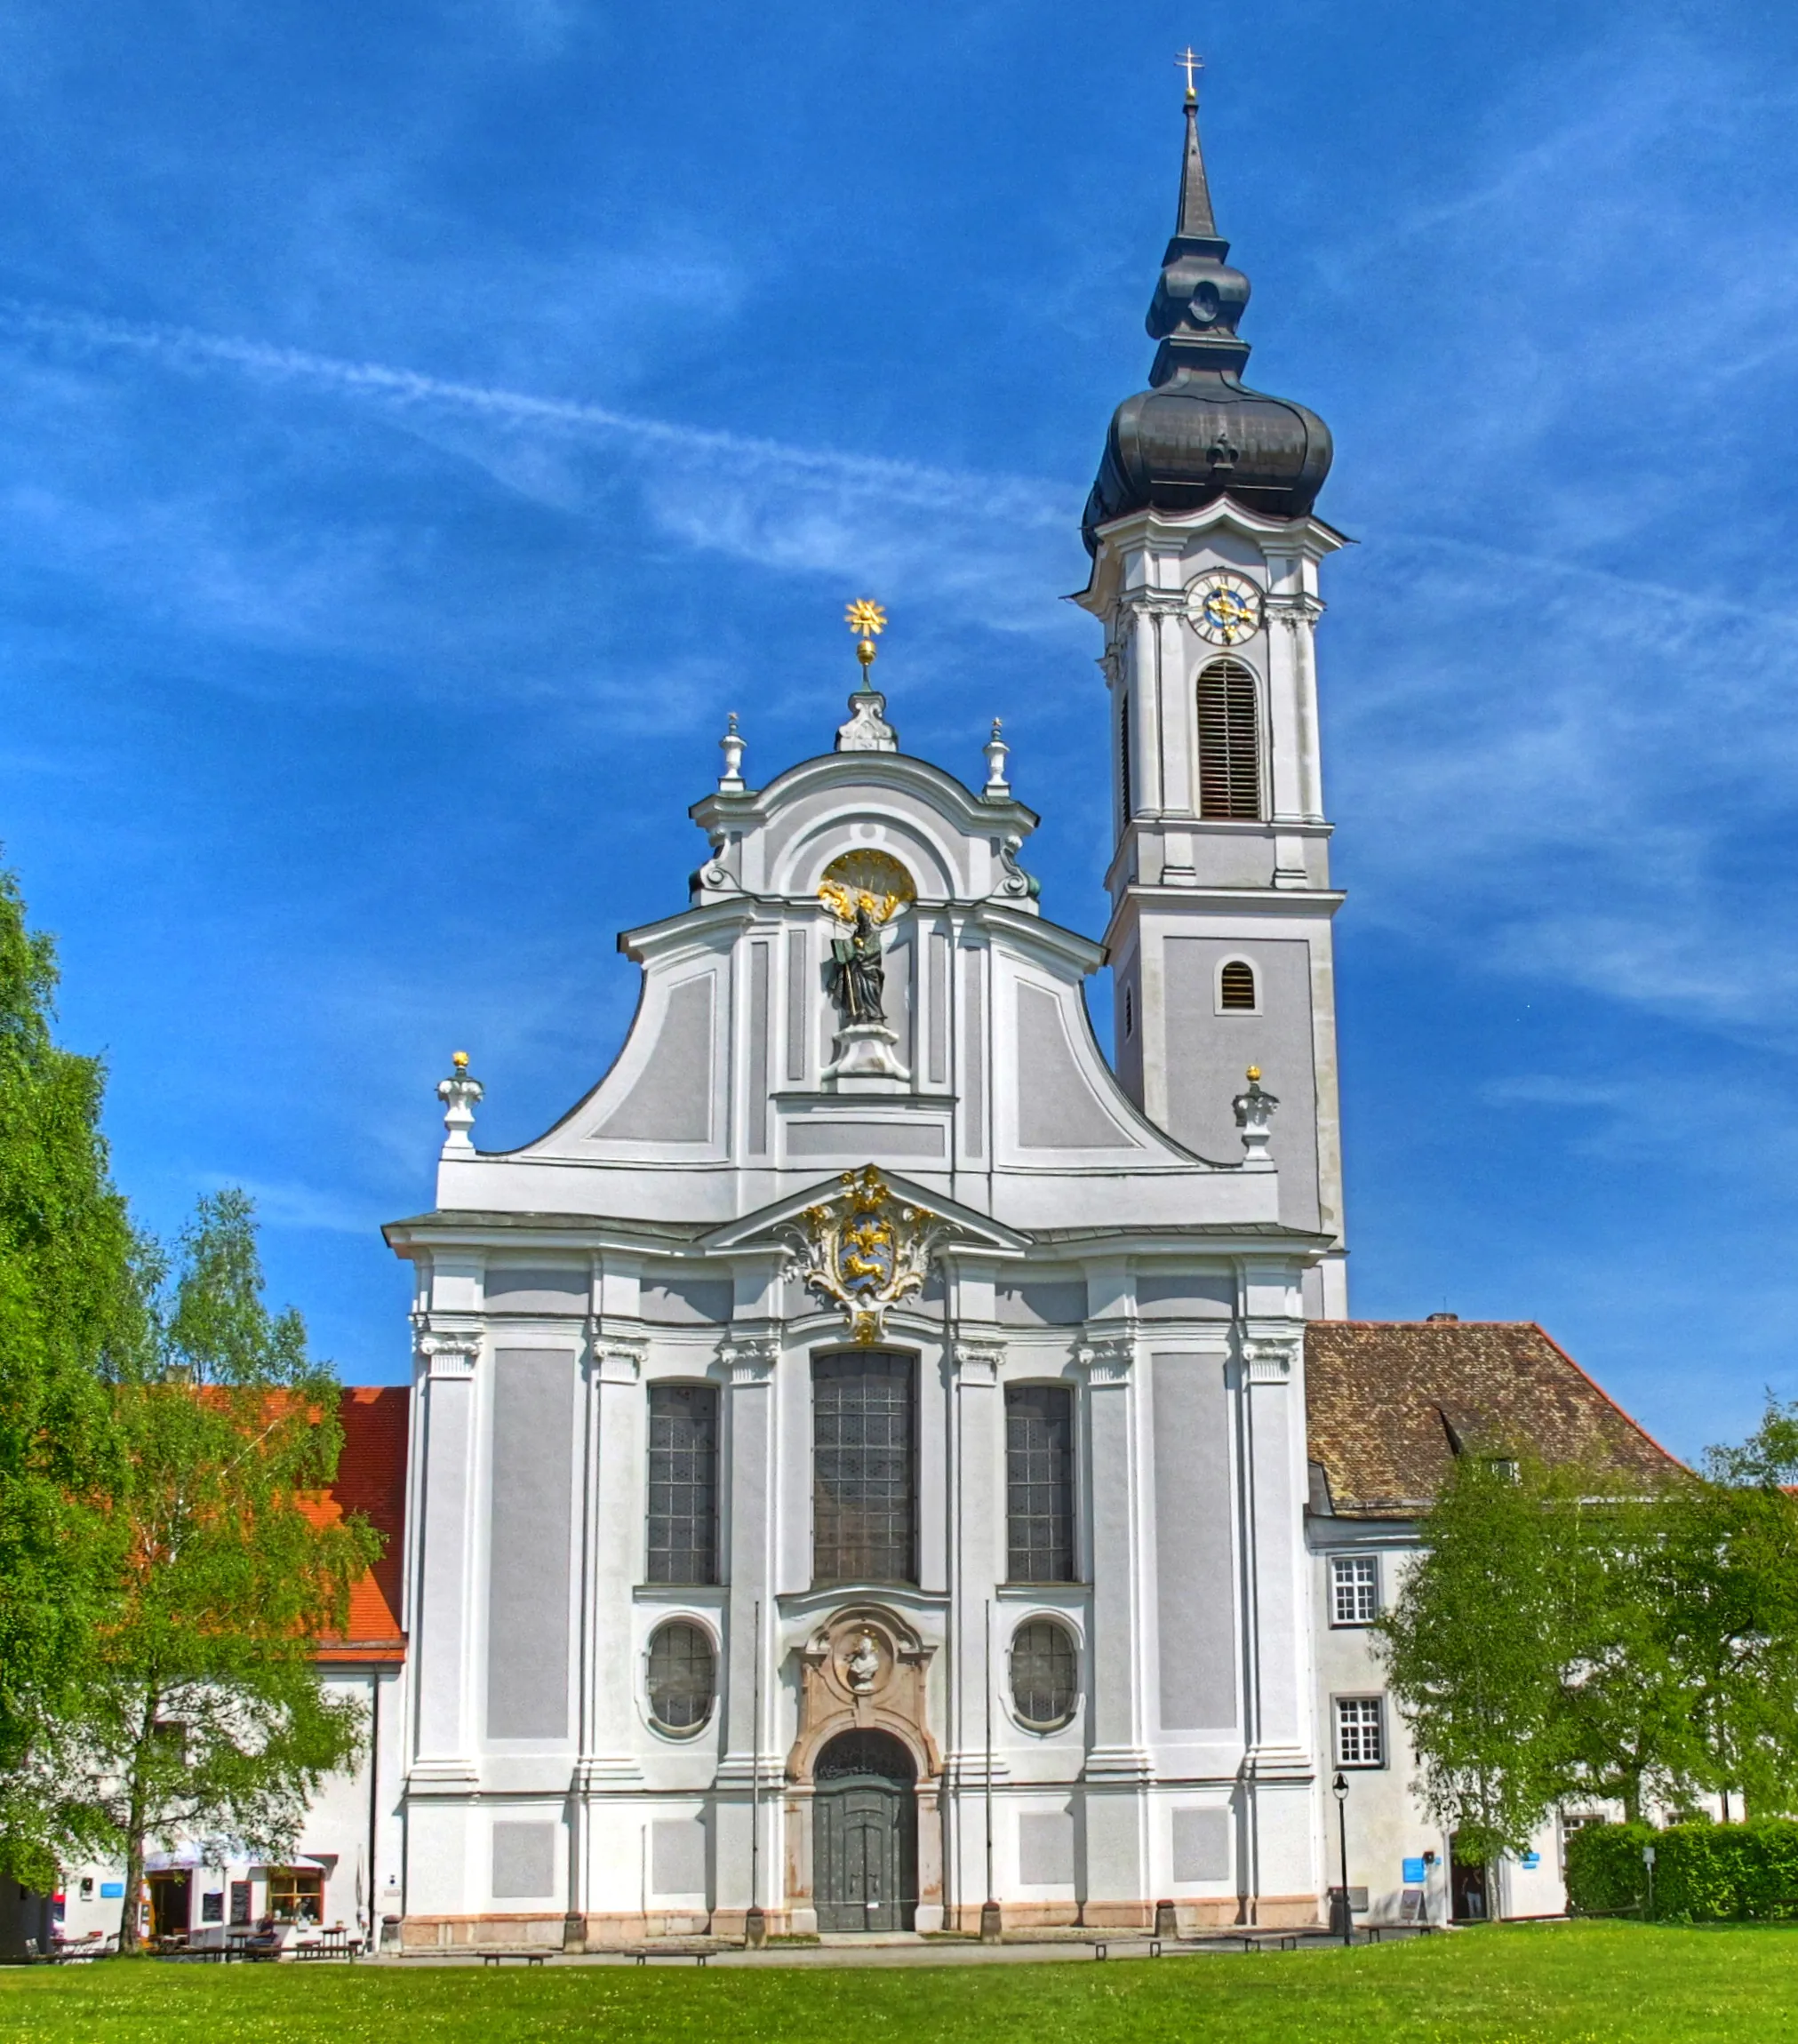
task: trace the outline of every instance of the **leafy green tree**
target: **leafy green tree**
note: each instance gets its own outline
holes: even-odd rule
[[[1737,1792],[1757,1814],[1788,1813],[1798,1808],[1798,1405],[1781,1405],[1770,1393],[1761,1425],[1745,1443],[1707,1450],[1703,1481],[1680,1496],[1667,1545],[1678,1577],[1668,1603],[1674,1620],[1674,1648],[1688,1674],[1699,1740],[1708,1758],[1703,1785],[1728,1799]]]
[[[0,1872],[47,1888],[60,1856],[79,1840],[80,1809],[63,1797],[56,1764],[57,1728],[75,1712],[96,1627],[107,1607],[104,1499],[119,1465],[106,1381],[133,1367],[147,1345],[146,1291],[154,1266],[111,1180],[100,1119],[105,1077],[100,1062],[59,1047],[52,1032],[58,974],[52,939],[29,929],[16,877],[0,869]]]
[[[1459,1457],[1421,1529],[1423,1552],[1378,1626],[1391,1693],[1407,1721],[1418,1764],[1418,1792],[1434,1817],[1458,1836],[1465,1856],[1481,1861],[1523,1846],[1554,1801],[1564,1775],[1566,1728],[1559,1709],[1562,1677],[1570,1655],[1567,1613],[1567,1559],[1554,1508],[1565,1497],[1553,1473],[1537,1464],[1471,1454]]]
[[[252,1204],[241,1192],[205,1198],[186,1234],[156,1351],[116,1383],[113,1422],[121,1449],[109,1534],[114,1598],[86,1675],[76,1740],[86,1816],[126,1865],[120,1950],[137,1944],[138,1898],[148,1848],[196,1838],[221,1858],[231,1846],[274,1857],[291,1849],[310,1795],[357,1753],[363,1729],[357,1705],[326,1693],[311,1655],[316,1638],[345,1621],[349,1586],[378,1553],[378,1537],[359,1522],[336,1521],[316,1508],[316,1495],[332,1477],[341,1444],[337,1384],[328,1366],[308,1357],[304,1323],[293,1311],[272,1316],[265,1305]]]
[[[1391,1689],[1412,1733],[1424,1800],[1477,1855],[1521,1848],[1557,1801],[1616,1800],[1634,1824],[1651,1808],[1690,1813],[1708,1795],[1738,1792],[1764,1815],[1798,1808],[1798,1410],[1770,1402],[1760,1430],[1741,1447],[1711,1450],[1702,1475],[1682,1472],[1658,1486],[1491,1453],[1463,1455],[1421,1528],[1424,1553],[1380,1626]]]

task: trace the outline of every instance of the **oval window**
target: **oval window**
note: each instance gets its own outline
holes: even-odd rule
[[[648,1657],[647,1685],[651,1717],[659,1729],[677,1733],[691,1732],[704,1725],[711,1713],[715,1693],[715,1654],[708,1635],[699,1626],[687,1621],[673,1621],[660,1626],[651,1638]]]
[[[1019,1719],[1034,1729],[1045,1730],[1061,1728],[1073,1718],[1078,1697],[1078,1655],[1075,1641],[1067,1628],[1053,1620],[1035,1619],[1022,1625],[1014,1635],[1010,1662],[1013,1701]]]

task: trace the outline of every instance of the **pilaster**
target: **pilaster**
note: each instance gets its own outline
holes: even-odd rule
[[[771,1334],[732,1331],[719,1347],[729,1384],[728,1581],[724,1649],[723,1754],[715,1779],[723,1794],[716,1807],[716,1910],[739,1912],[756,1903],[771,1911],[781,1907],[780,1770],[767,1727],[776,1705],[780,1655],[773,1572],[775,1525],[779,1492],[775,1400],[781,1345]],[[759,1847],[752,1842],[752,1825],[759,1833]]]
[[[475,1546],[476,1529],[476,1367],[484,1344],[478,1323],[426,1315],[416,1330],[416,1353],[421,1378],[423,1427],[417,1450],[422,1469],[417,1534],[413,1550],[415,1634],[412,1642],[414,1737],[409,1783],[472,1784],[476,1775],[472,1684],[475,1657]]]
[[[955,1391],[950,1445],[954,1529],[951,1545],[951,1644],[948,1753],[946,1756],[946,1801],[953,1830],[946,1856],[949,1883],[945,1900],[951,1923],[961,1920],[987,1898],[982,1796],[986,1785],[988,1723],[1002,1723],[997,1689],[1003,1666],[998,1641],[989,1641],[993,1594],[1004,1572],[1004,1450],[1000,1369],[1005,1349],[998,1328],[971,1321],[959,1326],[951,1349]],[[980,1294],[991,1312],[990,1281]]]

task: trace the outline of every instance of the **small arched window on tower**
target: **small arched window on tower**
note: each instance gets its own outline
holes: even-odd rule
[[[1119,790],[1121,808],[1120,834],[1129,826],[1132,813],[1132,791],[1131,768],[1131,726],[1129,695],[1120,691],[1119,699],[1118,727]]]
[[[1219,1012],[1258,1012],[1259,996],[1254,966],[1245,960],[1233,957],[1225,961],[1219,968],[1218,980],[1218,1008]]]
[[[1256,678],[1251,669],[1240,660],[1223,659],[1208,663],[1198,675],[1197,694],[1200,768],[1200,814],[1206,819],[1255,820],[1260,816],[1259,738]]]

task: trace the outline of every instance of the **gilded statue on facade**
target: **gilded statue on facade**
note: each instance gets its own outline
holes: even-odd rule
[[[831,993],[844,1025],[884,1024],[884,968],[880,934],[866,904],[857,902],[850,935],[831,941]]]

